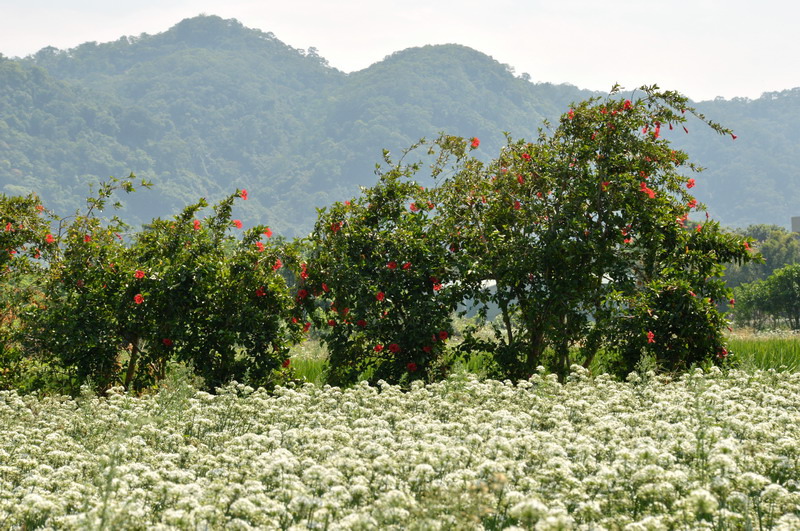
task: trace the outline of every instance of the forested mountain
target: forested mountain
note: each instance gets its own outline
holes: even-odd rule
[[[356,194],[359,186],[374,183],[373,169],[384,147],[396,153],[423,136],[432,137],[441,132],[482,138],[481,151],[493,156],[503,143],[503,130],[517,137],[534,138],[544,118],[554,119],[572,103],[596,94],[568,85],[534,83],[484,54],[460,45],[427,46],[398,52],[362,71],[347,74],[330,67],[314,50],[296,50],[269,34],[212,15],[183,20],[165,33],[122,38],[109,44],[87,43],[70,50],[46,49],[23,59],[0,58],[0,192],[17,195],[34,190],[62,214],[75,209],[88,192],[88,183],[132,172],[155,182],[155,188],[129,196],[123,217],[136,224],[171,213],[204,195],[211,201],[245,187],[251,199],[242,205],[242,220],[268,223],[289,237],[305,233],[313,223],[316,208]],[[716,100],[697,104],[708,117],[735,130],[740,139],[720,138],[696,121],[673,138],[709,171],[698,179],[697,194],[715,218],[732,227],[764,222],[787,226],[791,215],[800,215],[800,185],[792,156],[799,149],[800,88],[755,99]]]

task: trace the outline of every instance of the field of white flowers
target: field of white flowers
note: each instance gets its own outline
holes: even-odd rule
[[[673,381],[649,373],[618,382],[576,369],[564,386],[550,376],[536,375],[521,383],[482,381],[463,375],[432,385],[414,385],[409,392],[390,385],[360,385],[348,390],[326,387],[279,388],[275,395],[233,383],[212,396],[181,384],[140,399],[114,391],[105,399],[87,393],[78,398],[21,396],[14,392],[0,392],[0,529],[565,529],[800,529],[800,373],[696,371]]]

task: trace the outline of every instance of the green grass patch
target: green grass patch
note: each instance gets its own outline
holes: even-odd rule
[[[742,366],[747,369],[757,369],[766,370],[771,369],[794,372],[800,370],[800,337],[792,335],[784,336],[755,336],[733,337],[729,338],[729,349],[738,359]]]

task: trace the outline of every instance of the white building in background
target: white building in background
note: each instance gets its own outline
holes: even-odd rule
[[[796,216],[791,218],[791,228],[792,232],[796,232],[800,233],[800,216]]]

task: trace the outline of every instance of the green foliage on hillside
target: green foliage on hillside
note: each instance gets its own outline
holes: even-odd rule
[[[480,134],[499,148],[502,141],[501,122],[517,134],[531,136],[544,114],[554,115],[564,107],[564,101],[586,94],[569,87],[560,99],[536,96],[537,86],[514,77],[506,67],[478,52],[456,45],[429,47],[398,53],[369,69],[349,75],[332,68],[312,49],[304,51],[285,45],[269,33],[248,29],[235,21],[203,16],[182,21],[165,33],[122,38],[109,44],[87,43],[67,51],[48,48],[22,60],[0,59],[0,191],[13,196],[37,191],[46,203],[62,211],[78,209],[90,183],[133,172],[156,183],[155,189],[136,196],[121,214],[126,221],[138,224],[183,208],[200,196],[219,201],[231,187],[259,191],[246,209],[247,218],[266,223],[288,236],[306,234],[313,224],[315,208],[352,195],[360,186],[373,184],[372,166],[384,147],[399,151],[420,137],[446,130],[456,134]]]
[[[38,192],[46,203],[62,211],[78,209],[90,183],[135,173],[156,183],[155,188],[134,198],[120,215],[134,225],[182,209],[200,196],[217,202],[232,188],[246,188],[260,193],[246,208],[247,218],[270,225],[289,237],[310,232],[317,208],[353,195],[358,188],[374,184],[373,165],[384,147],[396,153],[420,138],[445,133],[467,137],[479,136],[488,150],[501,149],[504,131],[517,138],[533,138],[545,118],[554,119],[572,102],[596,95],[568,85],[532,84],[527,76],[516,77],[510,68],[477,51],[458,45],[427,46],[398,52],[362,71],[346,74],[331,67],[313,48],[305,51],[284,44],[272,34],[244,27],[241,23],[212,16],[201,16],[180,22],[164,33],[121,38],[109,43],[88,42],[68,51],[49,47],[21,60],[0,57],[0,191],[12,196]],[[792,155],[797,149],[800,90],[790,90],[756,99],[714,100],[697,106],[711,118],[730,125],[739,137],[736,143],[725,142],[704,130],[674,131],[671,139],[702,165],[711,168],[697,194],[717,220],[726,225],[742,226],[754,223],[787,224],[800,196]]]

